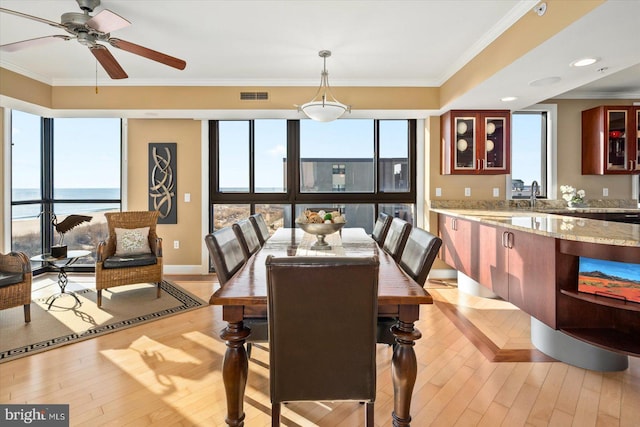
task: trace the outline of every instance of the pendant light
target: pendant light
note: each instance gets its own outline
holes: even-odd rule
[[[304,112],[306,116],[313,120],[323,122],[329,122],[337,119],[347,112],[351,112],[351,107],[347,105],[340,103],[333,95],[330,88],[328,78],[328,72],[326,68],[326,59],[331,56],[331,51],[327,50],[320,50],[319,55],[323,60],[324,64],[321,79],[320,86],[316,94],[312,100],[298,107],[298,111]]]

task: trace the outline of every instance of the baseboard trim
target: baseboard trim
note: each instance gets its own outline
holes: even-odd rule
[[[171,275],[172,274],[180,275],[189,274],[209,274],[208,266],[196,265],[164,265],[163,269],[163,273]]]

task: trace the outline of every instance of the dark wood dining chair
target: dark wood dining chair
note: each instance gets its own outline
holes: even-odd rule
[[[393,218],[387,214],[383,213],[380,213],[375,223],[371,236],[378,244],[379,248],[383,246],[384,242]]]
[[[345,401],[364,402],[366,411],[366,425],[372,427],[374,423],[374,404],[376,392],[376,331],[378,280],[379,263],[377,257],[356,258],[342,257],[268,257],[266,263],[270,358],[270,396],[272,404],[272,426],[280,426],[281,403],[296,401]]]
[[[383,250],[391,255],[397,263],[398,262],[405,245],[412,227],[407,221],[394,217],[391,222],[383,244]]]
[[[425,283],[442,244],[442,240],[438,237],[421,228],[413,227],[410,232],[406,243],[400,257],[399,264],[400,268],[417,283],[424,287]],[[395,317],[388,317],[382,314],[378,319],[378,342],[391,345],[395,344],[395,338],[389,329],[396,324],[398,319]],[[384,306],[381,310],[384,312]]]
[[[232,227],[226,227],[205,236],[205,242],[219,282],[221,287],[225,285],[244,265],[248,259],[245,255],[245,250]],[[249,357],[251,357],[252,343],[257,342],[263,343],[268,341],[267,318],[262,313],[257,313],[255,318],[249,318],[244,321],[244,324],[251,329],[251,333],[247,339],[247,352]]]
[[[252,224],[254,228],[258,238],[261,246],[269,239],[270,235],[269,229],[267,224],[262,214],[257,213],[250,216],[249,219]]]
[[[247,218],[238,221],[232,225],[233,230],[241,244],[245,258],[248,259],[260,249],[261,245],[257,234],[254,227],[249,219]]]

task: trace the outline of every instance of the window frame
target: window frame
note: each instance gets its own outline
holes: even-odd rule
[[[557,105],[553,104],[538,104],[533,106],[512,112],[512,116],[515,114],[525,114],[546,113],[546,128],[544,130],[546,141],[544,149],[545,151],[545,156],[541,155],[542,168],[541,175],[540,190],[541,194],[538,198],[551,200],[556,198],[557,194],[556,188],[557,176]],[[513,176],[514,172],[513,167],[513,158],[514,152],[512,144],[511,151],[511,173],[506,176],[506,188],[507,200],[527,200],[530,196],[524,197],[513,198],[511,189]],[[512,121],[512,133],[513,131],[513,119]]]
[[[374,127],[373,137],[374,151],[374,191],[369,193],[357,192],[320,192],[312,193],[300,191],[300,120],[287,120],[287,162],[286,177],[287,187],[286,192],[274,193],[255,193],[255,175],[254,122],[261,119],[249,119],[250,125],[250,146],[249,153],[250,175],[249,192],[219,192],[219,183],[219,120],[209,120],[209,230],[213,230],[213,204],[241,204],[250,205],[251,214],[255,213],[255,204],[283,204],[291,206],[292,212],[296,212],[296,206],[303,204],[374,204],[376,217],[378,213],[378,204],[411,204],[417,207],[417,119],[387,119],[406,121],[408,127],[409,185],[408,191],[398,192],[381,192],[378,171],[380,164],[379,122],[386,119],[372,119]],[[294,227],[294,214],[289,225],[285,223],[285,227]]]
[[[119,119],[119,128],[120,142],[119,146],[120,160],[119,170],[120,176],[120,197],[116,199],[63,199],[54,197],[55,186],[54,179],[54,157],[55,149],[54,132],[55,118],[40,116],[40,164],[41,170],[40,199],[13,201],[13,186],[9,195],[10,201],[9,224],[12,223],[13,206],[40,204],[42,213],[40,217],[41,253],[49,253],[56,237],[52,222],[52,216],[55,204],[72,204],[76,203],[89,204],[93,203],[100,204],[118,204],[122,209],[122,164],[123,130],[124,125],[123,120]],[[66,270],[72,272],[92,272],[96,270],[94,265],[67,266]],[[57,271],[54,267],[47,265],[42,265],[33,269],[34,275]],[[12,251],[13,249],[13,232],[11,227],[8,233],[10,238]],[[21,110],[10,110],[8,115],[12,117],[13,111]],[[14,163],[10,160],[11,169]],[[103,117],[90,117],[98,119]],[[29,114],[33,113],[23,112]]]

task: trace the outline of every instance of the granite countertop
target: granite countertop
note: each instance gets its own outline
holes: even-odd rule
[[[621,246],[640,246],[640,225],[588,219],[572,216],[565,216],[561,213],[573,211],[565,208],[554,209],[552,214],[549,209],[533,210],[529,208],[502,206],[497,207],[471,203],[466,206],[432,206],[431,211],[480,222],[533,233],[541,235],[560,239]],[[639,209],[627,208],[586,208],[585,211],[592,212],[629,212],[638,213]]]

